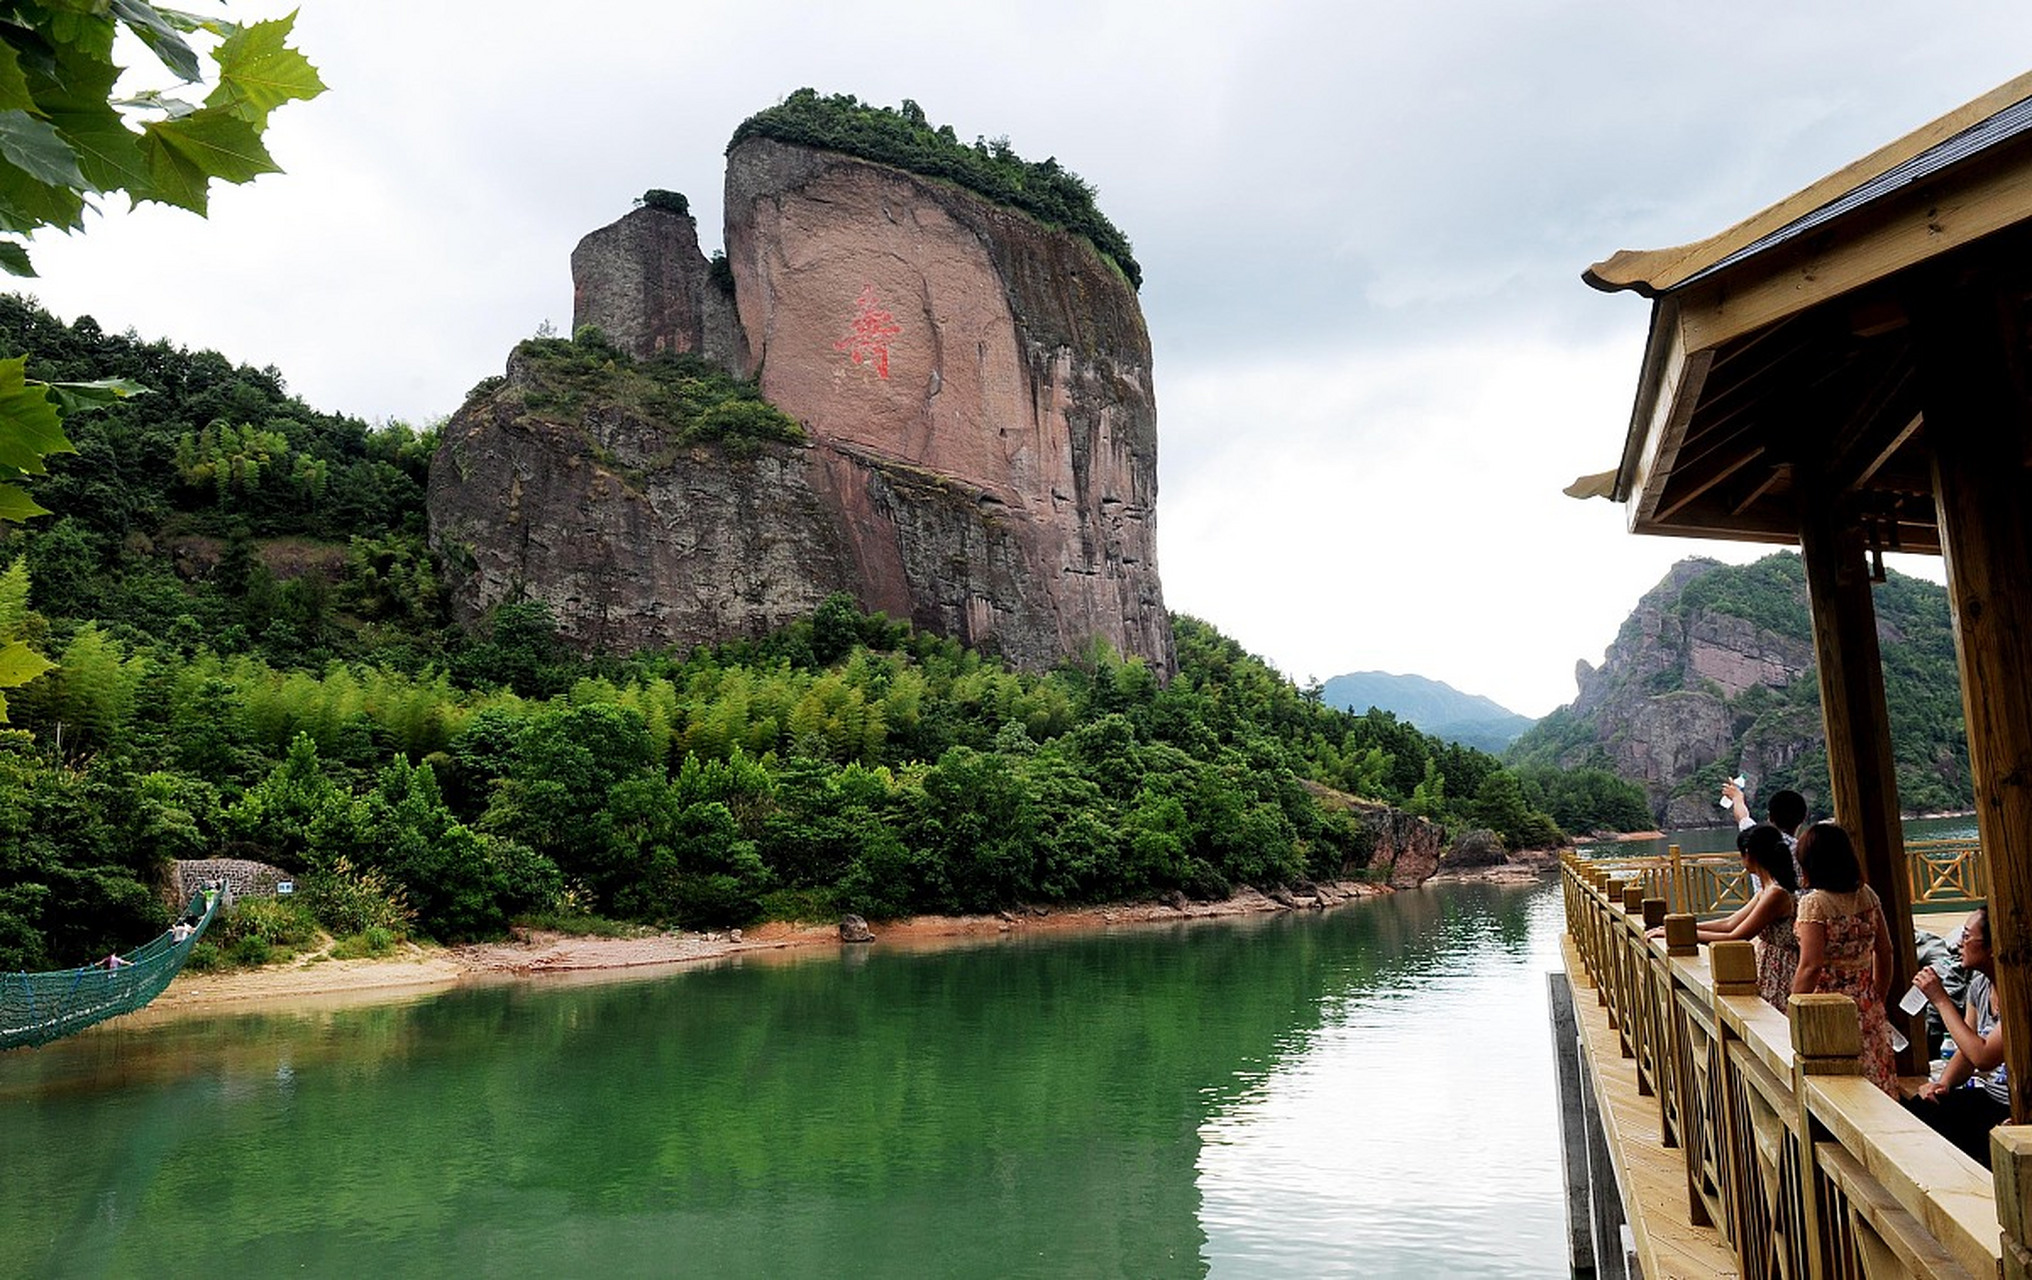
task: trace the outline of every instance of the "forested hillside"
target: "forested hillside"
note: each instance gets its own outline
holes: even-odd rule
[[[1817,815],[1829,812],[1827,761],[1802,562],[1794,553],[1778,553],[1739,567],[1702,559],[1684,561],[1637,604],[1598,670],[1582,664],[1579,698],[1552,713],[1515,743],[1505,758],[1516,768],[1599,766],[1645,782],[1657,819],[1674,826],[1715,822],[1714,797],[1721,781],[1740,771],[1750,776],[1753,797],[1789,787],[1805,794]],[[1901,805],[1907,813],[1968,808],[1973,802],[1951,625],[1944,588],[1892,571],[1873,589]]]
[[[1357,819],[1314,802],[1307,780],[1534,845],[1558,838],[1554,820],[1591,827],[1616,796],[1599,775],[1512,774],[1483,752],[1439,742],[1384,713],[1356,716],[1325,707],[1201,621],[1176,618],[1181,674],[1167,685],[1102,647],[1041,673],[1025,673],[837,599],[773,637],[683,652],[574,656],[540,605],[505,605],[472,637],[447,626],[416,516],[430,434],[316,413],[287,395],[277,374],[52,319],[17,299],[0,307],[0,342],[47,360],[41,374],[123,372],[155,393],[67,423],[79,452],[57,457],[36,495],[58,514],[12,529],[0,546],[0,641],[23,637],[60,665],[10,696],[11,729],[0,733],[0,969],[73,964],[159,928],[164,913],[155,889],[170,858],[250,856],[291,870],[305,886],[297,906],[252,912],[219,943],[255,960],[316,924],[372,950],[408,933],[443,939],[496,935],[516,918],[724,924],[777,916],[988,910],[1021,902],[1097,901],[1362,873],[1371,838]]]

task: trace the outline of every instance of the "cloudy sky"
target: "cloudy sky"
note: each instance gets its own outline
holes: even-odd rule
[[[1574,476],[1614,465],[1627,422],[1649,304],[1582,286],[1580,270],[1619,247],[1653,248],[1706,236],[2027,69],[2032,10],[2023,3],[1478,0],[1207,3],[1202,0],[727,2],[302,0],[297,39],[332,91],[277,113],[269,144],[287,173],[215,195],[212,219],[112,202],[83,236],[38,241],[36,295],[54,311],[280,368],[294,391],[321,409],[422,424],[445,415],[543,321],[570,326],[570,248],[652,186],[685,191],[710,242],[718,228],[723,148],[737,122],[802,85],[892,105],[909,96],[963,137],[1006,135],[1026,157],[1053,155],[1092,182],[1144,265],[1142,303],[1155,348],[1161,436],[1160,558],[1168,603],[1214,623],[1297,679],[1369,669],[1422,673],[1536,716],[1573,697],[1573,662],[1599,656],[1638,596],[1685,554],[1751,559],[1758,548],[1629,537],[1619,508],[1558,493]],[[274,17],[289,6],[235,0],[235,18]]]

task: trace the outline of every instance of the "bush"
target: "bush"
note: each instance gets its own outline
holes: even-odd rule
[[[331,958],[339,960],[380,957],[391,953],[401,940],[394,932],[379,926],[372,926],[356,934],[343,938],[334,945],[329,954]]]
[[[653,208],[674,213],[681,216],[689,216],[688,198],[681,193],[663,189],[648,189],[636,202],[643,207]]]
[[[1141,274],[1127,237],[1098,210],[1093,187],[1052,158],[1029,163],[1012,151],[1006,138],[962,144],[950,126],[931,127],[918,104],[906,99],[899,110],[864,104],[852,95],[819,96],[814,89],[802,87],[776,106],[757,113],[736,127],[728,151],[751,135],[834,151],[945,180],[1083,237],[1117,266],[1132,286],[1140,288]]]
[[[407,937],[415,917],[401,889],[377,868],[358,869],[343,855],[328,868],[307,877],[301,897],[319,923],[337,937],[348,938],[375,930],[400,940]]]
[[[186,967],[201,972],[258,967],[287,960],[319,941],[320,933],[316,919],[305,904],[291,899],[245,898],[216,918],[186,960]]]

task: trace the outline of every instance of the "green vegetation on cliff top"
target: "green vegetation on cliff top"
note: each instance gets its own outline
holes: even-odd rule
[[[672,445],[743,440],[803,443],[807,437],[798,422],[764,399],[755,382],[735,378],[717,364],[693,353],[664,352],[640,361],[613,345],[596,326],[582,326],[572,339],[530,338],[517,345],[510,363],[522,370],[521,393],[525,411],[577,420],[593,405],[623,409],[637,416],[675,428],[667,437]],[[504,385],[504,379],[488,379],[476,391],[492,392]]]
[[[932,127],[916,102],[905,99],[900,109],[873,106],[846,94],[825,96],[803,87],[776,106],[759,111],[736,127],[728,151],[749,136],[828,150],[897,167],[916,174],[947,180],[979,195],[1081,236],[1116,264],[1131,285],[1140,288],[1141,274],[1128,239],[1098,208],[1094,188],[1050,157],[1041,162],[1027,162],[1011,149],[1007,138],[978,139],[971,145],[961,143],[950,125]]]

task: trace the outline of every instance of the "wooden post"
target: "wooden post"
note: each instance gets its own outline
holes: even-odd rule
[[[1681,849],[1678,844],[1669,844],[1668,849],[1669,866],[1666,895],[1669,911],[1686,908],[1686,892],[1682,880]]]
[[[1806,1075],[1862,1075],[1860,1017],[1854,1001],[1846,996],[1829,993],[1792,994],[1788,1006],[1792,1045],[1800,1071]]]
[[[1697,920],[1692,914],[1676,913],[1666,915],[1664,920],[1667,955],[1676,957],[1691,956],[1698,953]]]
[[[2032,1280],[2032,1127],[1999,1127],[1991,1131],[1992,1166],[1998,1219],[2003,1229],[2001,1277],[2005,1280]]]
[[[1914,336],[1928,441],[1932,450],[1934,498],[1957,648],[1979,831],[1991,892],[1990,930],[2015,1122],[2032,1121],[2032,856],[2032,625],[2032,526],[2026,507],[2026,405],[2015,379],[2021,367],[2014,304],[1988,293],[1941,288],[1914,308]]]
[[[1895,770],[1867,555],[1861,529],[1839,495],[1827,492],[1820,477],[1802,477],[1800,507],[1802,557],[1805,567],[1835,816],[1854,840],[1865,878],[1882,901],[1894,959],[1888,993],[1901,993],[1910,985],[1917,963]],[[1912,1042],[1898,1064],[1901,1074],[1925,1074],[1924,1039],[1887,995],[1887,1015]]]
[[[1756,959],[1754,945],[1748,941],[1719,941],[1709,947],[1710,968],[1715,994],[1728,996],[1757,995],[1759,991]]]
[[[1642,912],[1645,893],[1643,886],[1637,883],[1626,883],[1622,889],[1622,905],[1627,914],[1638,915]]]
[[[1662,926],[1667,912],[1667,905],[1665,899],[1654,897],[1646,897],[1641,904],[1642,915],[1646,930]]]

